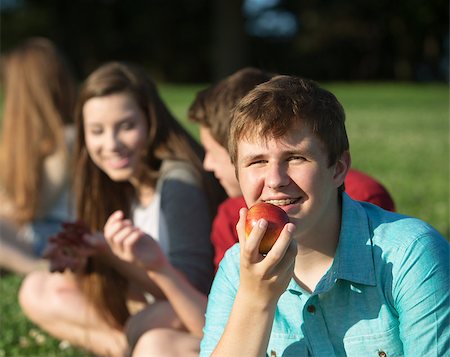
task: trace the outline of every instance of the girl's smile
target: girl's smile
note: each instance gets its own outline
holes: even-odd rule
[[[93,97],[86,102],[83,108],[85,141],[88,152],[94,163],[114,181],[128,181],[138,174],[142,153],[145,148],[148,130],[145,116],[135,101],[131,96],[124,93],[119,93],[100,97]]]

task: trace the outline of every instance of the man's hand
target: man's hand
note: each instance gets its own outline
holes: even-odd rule
[[[266,256],[260,255],[259,250],[260,242],[267,228],[267,222],[263,218],[255,225],[247,240],[245,232],[245,226],[247,209],[243,208],[240,212],[240,218],[236,228],[238,233],[240,245],[240,292],[255,299],[263,299],[265,303],[276,303],[281,295],[286,289],[293,274],[297,250],[295,241],[292,240],[292,235],[295,230],[295,226],[291,223],[287,223],[284,227],[278,239]]]

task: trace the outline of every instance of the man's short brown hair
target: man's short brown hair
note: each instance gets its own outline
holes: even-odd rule
[[[236,107],[230,124],[229,141],[228,147],[232,162],[236,163],[238,142],[242,139],[251,139],[257,136],[265,138],[279,138],[283,136],[297,124],[308,126],[323,144],[328,156],[330,166],[336,163],[345,151],[349,150],[349,143],[345,126],[345,112],[337,98],[330,92],[320,87],[316,82],[293,76],[280,76],[274,77],[270,80],[257,86],[244,97]]]

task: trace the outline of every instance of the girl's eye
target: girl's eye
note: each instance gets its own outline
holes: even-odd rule
[[[124,130],[130,130],[134,128],[135,127],[134,122],[130,121],[125,121],[120,124],[120,128]]]
[[[103,131],[101,128],[97,128],[93,127],[95,128],[90,128],[89,131],[90,134],[93,135],[100,135],[104,132]]]

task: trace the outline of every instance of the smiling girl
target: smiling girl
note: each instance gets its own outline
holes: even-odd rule
[[[78,218],[85,222],[92,232],[101,232],[82,236],[92,249],[86,265],[72,269],[83,273],[73,274],[67,271],[63,274],[38,273],[28,276],[21,289],[20,298],[22,307],[29,318],[53,335],[101,355],[121,356],[128,350],[126,331],[132,348],[142,333],[154,327],[161,327],[197,336],[193,345],[197,350],[204,320],[203,313],[213,274],[212,249],[209,237],[211,222],[216,205],[223,196],[219,184],[205,175],[201,168],[202,151],[198,145],[172,116],[160,98],[155,86],[142,69],[127,64],[114,62],[102,66],[88,77],[81,91],[76,115],[77,135],[75,189],[77,200]],[[140,244],[133,246],[132,253],[141,256],[140,261],[130,254],[130,238],[140,238]],[[193,305],[180,303],[186,299],[201,307],[198,314],[188,311]],[[173,344],[161,346],[169,350]],[[43,306],[41,301],[53,301]]]

